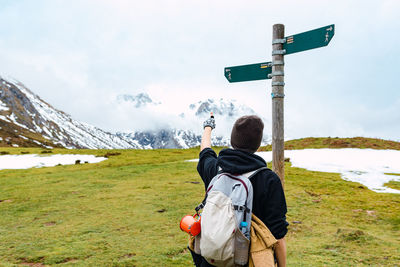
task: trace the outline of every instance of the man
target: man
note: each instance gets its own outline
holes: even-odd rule
[[[266,162],[260,157],[254,154],[260,146],[263,134],[264,125],[261,119],[257,116],[244,116],[239,118],[234,125],[231,134],[231,145],[233,149],[223,149],[218,156],[211,148],[211,133],[215,126],[215,119],[211,112],[211,117],[204,122],[204,131],[202,136],[199,159],[197,169],[205,185],[206,190],[213,177],[220,171],[235,174],[242,174],[250,172],[266,166]],[[286,216],[287,208],[283,189],[279,177],[268,168],[257,173],[251,180],[253,188],[253,214],[256,216],[267,226],[278,242],[275,248],[275,256],[279,267],[286,266],[286,245],[284,237],[287,232],[287,225]],[[205,267],[212,266],[204,258],[192,252],[193,259],[197,267]]]

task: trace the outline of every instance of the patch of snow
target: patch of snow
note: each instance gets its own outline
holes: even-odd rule
[[[0,99],[0,111],[7,111],[10,109],[5,105],[7,104],[3,103]]]
[[[18,136],[25,140],[29,140],[30,139],[24,136],[20,135]]]
[[[41,133],[41,128],[36,124],[35,120],[32,120],[33,123],[35,127],[34,131],[33,129],[29,129],[33,132],[35,132],[36,131],[37,133]]]
[[[5,121],[10,121],[8,118],[8,117],[1,115],[0,114],[0,119],[4,120]]]
[[[400,180],[400,176],[387,175],[384,173],[400,173],[400,151],[394,150],[354,149],[356,148],[345,148],[341,149],[319,149],[285,150],[285,157],[289,157],[293,167],[304,168],[313,171],[329,172],[340,173],[342,178],[345,180],[361,183],[373,191],[381,193],[400,193],[400,191],[383,186],[386,183],[392,180]],[[257,154],[265,159],[267,162],[272,161],[272,152],[258,152]]]
[[[400,190],[392,189],[383,185],[391,180],[400,181],[400,176],[390,175],[384,173],[395,173],[400,174],[400,151],[396,150],[382,150],[366,149],[344,148],[342,149],[315,149],[293,150],[285,150],[285,157],[290,159],[293,167],[304,168],[313,171],[340,173],[342,178],[346,180],[360,183],[367,187],[371,190],[380,193],[395,193],[399,194]],[[260,156],[267,162],[272,162],[272,152],[257,152],[256,154]],[[198,159],[194,159],[187,162],[198,162]]]
[[[52,136],[52,133],[46,128],[48,127],[43,127],[42,129],[45,133],[47,136]]]
[[[23,128],[27,129],[29,128],[24,125],[19,123],[18,123],[14,114],[13,112],[9,117],[12,122],[17,125]]]
[[[97,163],[107,159],[108,158],[102,157],[97,157],[93,155],[78,155],[70,154],[60,155],[60,154],[49,156],[42,157],[36,154],[31,154],[27,155],[8,155],[0,156],[0,170],[5,169],[24,169],[36,167],[36,168],[43,167],[50,167],[58,165],[58,164],[67,165],[75,164],[76,160],[80,160],[82,164],[87,161],[89,163]]]
[[[43,144],[36,140],[31,139],[33,140],[31,141],[41,146],[43,145]]]

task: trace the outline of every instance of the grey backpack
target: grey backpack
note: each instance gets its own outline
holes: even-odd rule
[[[263,167],[252,172],[240,175],[235,175],[227,173],[219,173],[212,179],[207,189],[205,200],[195,209],[198,211],[203,208],[201,216],[200,253],[210,264],[217,266],[231,266],[247,264],[248,258],[248,251],[250,240],[250,230],[253,195],[253,188],[250,179],[261,170],[268,169],[267,167]]]

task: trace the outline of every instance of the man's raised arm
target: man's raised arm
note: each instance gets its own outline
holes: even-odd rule
[[[200,151],[204,150],[206,148],[211,148],[211,133],[212,131],[215,127],[216,126],[214,117],[212,111],[210,114],[210,118],[207,119],[203,124],[204,130],[201,141]]]

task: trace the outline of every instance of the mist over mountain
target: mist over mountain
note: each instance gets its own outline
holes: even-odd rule
[[[209,117],[211,112],[213,112],[217,122],[217,126],[214,132],[216,136],[229,136],[233,124],[236,119],[241,116],[246,115],[257,114],[254,110],[247,106],[240,103],[236,100],[223,98],[215,99],[210,98],[193,103],[178,103],[183,107],[179,109],[171,109],[171,104],[157,100],[153,100],[152,97],[145,93],[141,93],[137,95],[120,95],[116,97],[120,110],[119,111],[125,114],[131,114],[131,117],[138,116],[137,121],[151,119],[152,125],[148,127],[141,127],[140,131],[145,131],[154,130],[154,125],[161,125],[161,127],[156,127],[156,131],[160,128],[169,128],[193,131],[202,134],[202,122]],[[264,122],[268,123],[267,119],[263,118]],[[147,103],[145,104],[137,105],[137,103]],[[267,139],[267,135],[264,137]]]
[[[171,112],[167,105],[159,101],[154,101],[146,92],[135,95],[124,94],[116,97],[115,104],[123,114],[137,114],[141,120],[145,120],[152,126],[157,125],[157,127],[135,129],[135,118],[132,119],[132,128],[124,131],[108,132],[87,123],[75,120],[68,114],[55,108],[43,100],[20,82],[15,80],[0,78],[0,146],[37,146],[47,148],[58,147],[73,148],[110,149],[114,148],[123,149],[189,148],[200,145],[202,130],[202,122],[209,116],[210,112],[214,112],[217,122],[217,127],[213,133],[212,144],[216,146],[229,146],[229,135],[232,126],[237,117],[250,114],[255,114],[252,109],[240,104],[236,100],[210,99],[193,103],[188,103],[186,108],[177,113]],[[268,141],[268,137],[264,137],[264,143]]]
[[[118,95],[117,97],[117,101],[120,103],[123,102],[127,102],[132,103],[132,105],[136,108],[140,108],[144,107],[148,105],[157,105],[162,104],[159,102],[157,103],[152,100],[147,93],[141,93],[135,96],[134,96],[127,94]]]
[[[216,119],[217,127],[213,132],[212,143],[215,146],[229,146],[230,134],[233,123],[239,117],[245,115],[256,114],[252,109],[239,103],[235,100],[219,99],[208,99],[194,103],[188,103],[185,108],[176,112],[169,110],[167,105],[160,101],[154,101],[147,93],[141,93],[137,95],[129,95],[117,96],[117,100],[120,105],[126,105],[126,113],[132,112],[138,114],[143,114],[144,119],[151,118],[156,125],[158,121],[162,126],[157,129],[150,128],[146,129],[118,132],[117,135],[129,140],[140,140],[139,143],[141,147],[176,148],[174,147],[186,148],[200,145],[202,130],[202,122],[209,117],[212,111]],[[263,143],[269,143],[268,135],[264,135]],[[137,103],[147,103],[143,105],[137,105]]]

